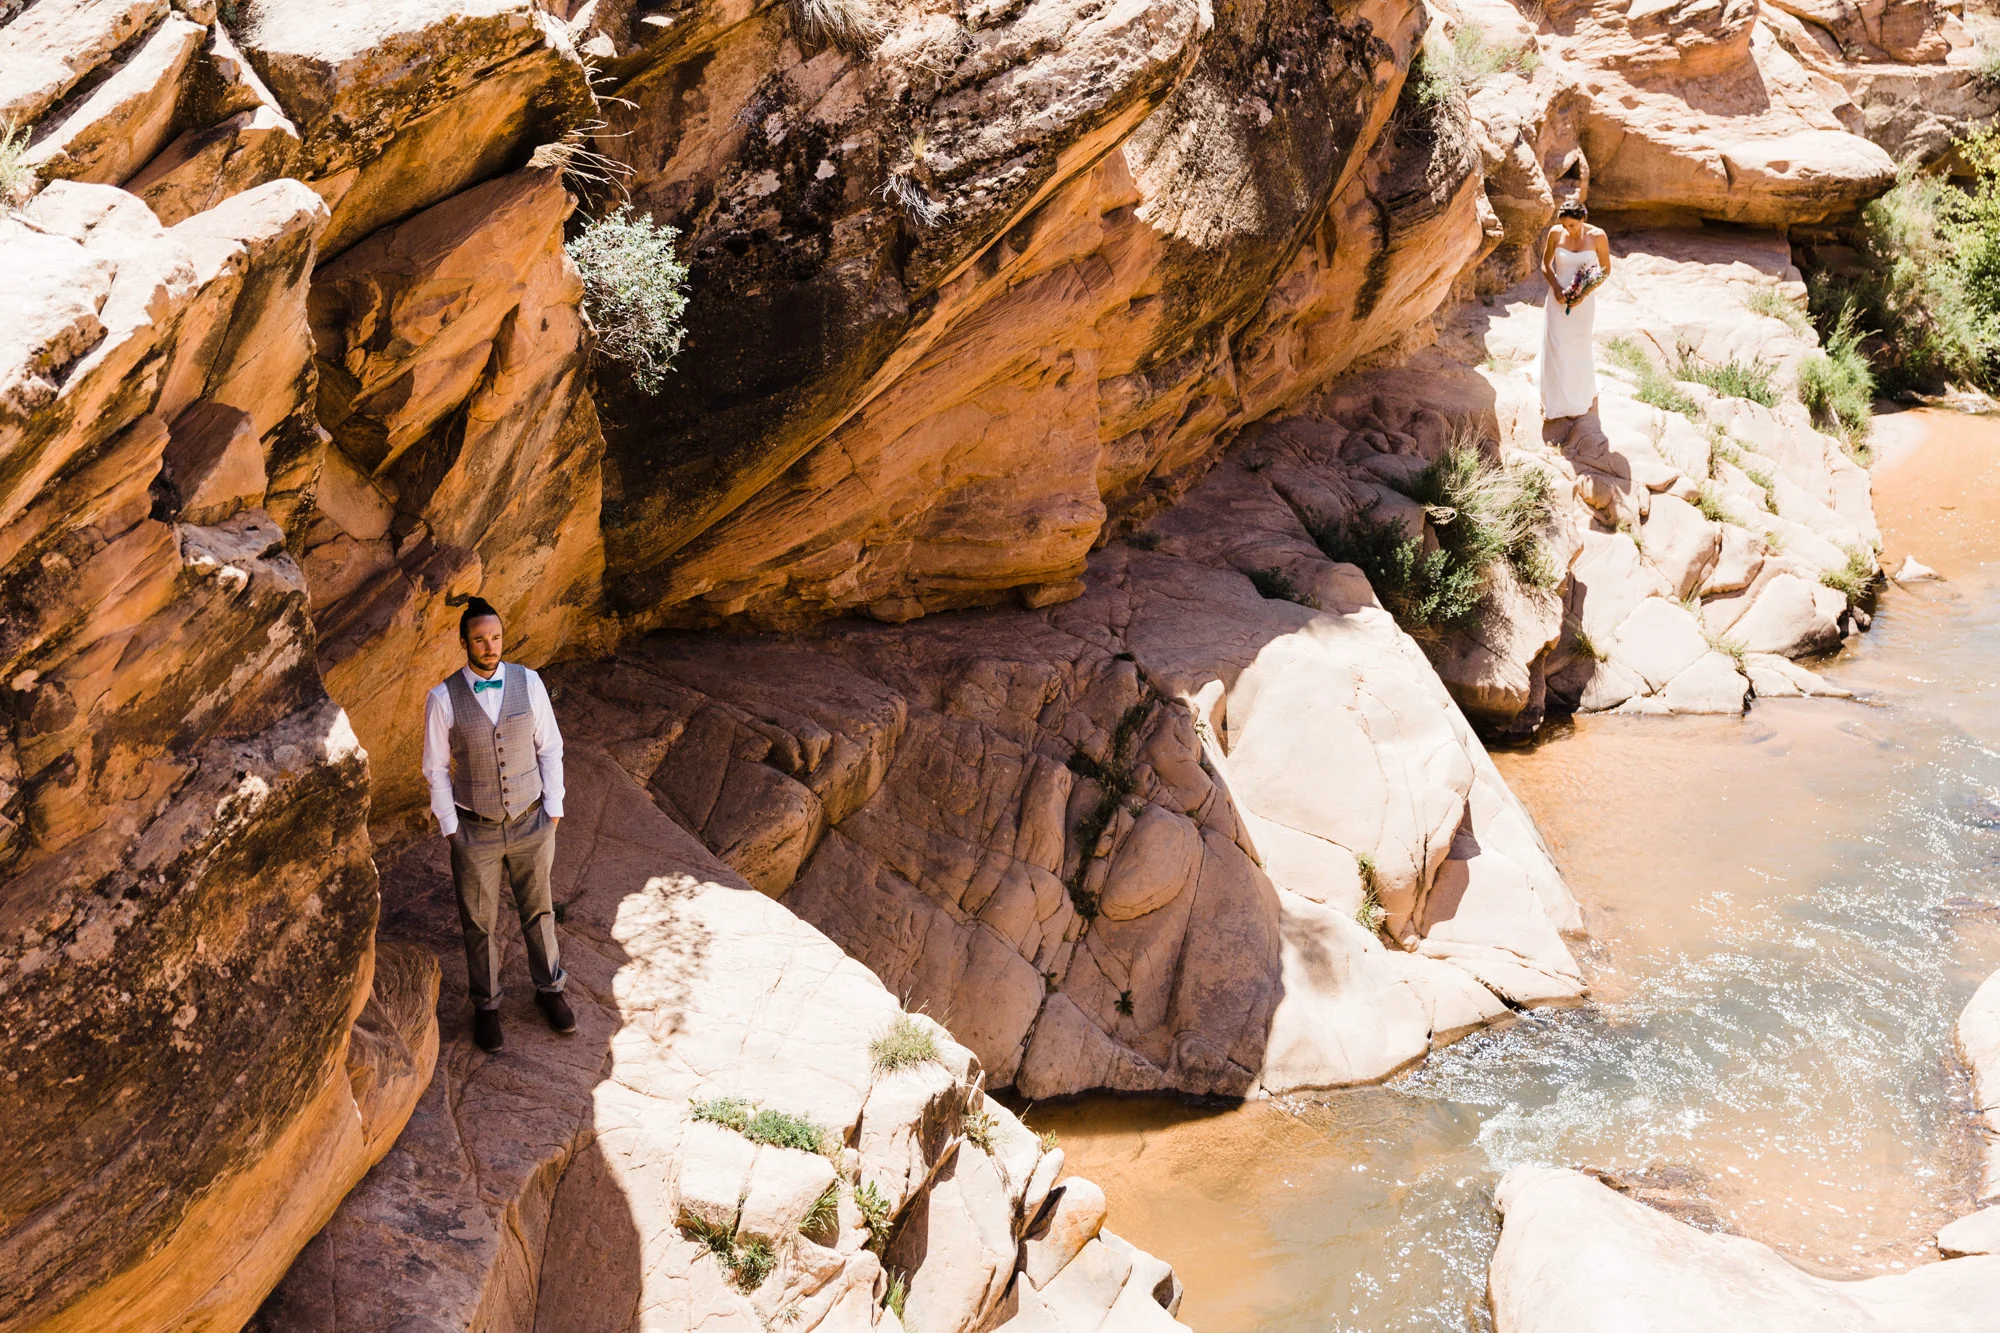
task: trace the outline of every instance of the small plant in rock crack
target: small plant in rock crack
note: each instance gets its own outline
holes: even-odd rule
[[[871,1043],[870,1050],[876,1070],[883,1072],[894,1072],[937,1059],[937,1048],[934,1034],[908,1014],[899,1014],[889,1028]]]
[[[704,1245],[741,1291],[752,1291],[762,1284],[775,1267],[776,1256],[768,1242],[760,1238],[751,1238],[738,1244],[731,1228],[691,1220],[681,1228],[691,1238]]]
[[[1087,924],[1098,916],[1096,896],[1086,887],[1089,872],[1098,844],[1117,813],[1117,808],[1136,792],[1137,780],[1132,768],[1132,752],[1141,730],[1150,713],[1150,704],[1144,700],[1129,707],[1122,715],[1111,736],[1106,759],[1102,763],[1092,758],[1080,745],[1074,748],[1067,765],[1073,773],[1097,783],[1100,797],[1082,817],[1073,832],[1079,852],[1078,866],[1066,885],[1074,909]]]
[[[1600,663],[1608,661],[1609,654],[1595,642],[1580,623],[1572,621],[1568,626],[1577,651],[1586,657]]]
[[[622,205],[588,224],[565,245],[584,282],[583,306],[596,332],[598,353],[624,365],[641,393],[658,394],[683,340],[688,270],[676,257],[674,245],[678,232]]]
[[[1709,483],[1703,483],[1698,489],[1695,501],[1695,505],[1704,518],[1712,522],[1731,523],[1735,521],[1727,505],[1719,488]]]
[[[30,144],[30,131],[9,121],[0,121],[0,210],[22,203],[33,190],[36,180],[36,171],[24,160]]]
[[[899,1321],[903,1321],[905,1303],[907,1295],[907,1281],[905,1275],[898,1273],[890,1273],[883,1304],[885,1308],[894,1313]]]
[[[889,1237],[891,1214],[889,1201],[872,1182],[864,1182],[853,1189],[853,1198],[862,1216],[862,1224],[870,1233],[867,1248],[878,1254],[886,1247]]]
[[[823,1192],[801,1216],[798,1226],[800,1234],[819,1243],[830,1243],[837,1236],[838,1222],[839,1184],[835,1182],[829,1184]]]
[[[1363,852],[1354,855],[1362,887],[1362,900],[1356,911],[1355,918],[1358,923],[1371,932],[1379,932],[1386,923],[1388,914],[1381,901],[1375,860],[1370,853]]]
[[[1135,1011],[1135,1007],[1132,990],[1127,989],[1121,991],[1119,997],[1115,1003],[1116,1012],[1123,1016],[1132,1016]]]
[[[1282,570],[1275,566],[1250,571],[1247,576],[1260,596],[1268,600],[1280,600],[1289,601],[1311,609],[1320,609],[1317,600],[1299,589]]]
[[[965,1111],[962,1120],[962,1132],[966,1141],[987,1152],[992,1152],[994,1136],[999,1127],[999,1119],[982,1105]]]
[[[1041,1131],[1037,1136],[1039,1147],[1044,1154],[1057,1150],[1059,1144],[1058,1136],[1052,1131]]]
[[[1742,640],[1721,634],[1704,631],[1704,637],[1710,649],[1731,658],[1740,669],[1744,666],[1747,654],[1747,647]]]

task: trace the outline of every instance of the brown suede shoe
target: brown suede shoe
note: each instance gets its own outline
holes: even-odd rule
[[[504,1041],[499,1010],[475,1009],[473,1027],[474,1042],[486,1053],[498,1053],[503,1049]]]
[[[538,992],[536,996],[536,1002],[546,1018],[551,1029],[560,1034],[573,1034],[576,1030],[576,1024],[572,1010],[561,992]]]

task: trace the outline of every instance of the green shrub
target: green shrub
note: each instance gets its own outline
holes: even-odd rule
[[[891,1072],[912,1067],[937,1058],[936,1040],[932,1031],[907,1014],[899,1014],[886,1031],[871,1043],[870,1050],[876,1070]]]
[[[583,305],[596,332],[599,353],[624,365],[637,388],[648,394],[658,393],[684,336],[687,270],[674,254],[676,232],[623,205],[586,225],[566,246],[584,281]]]
[[[1682,344],[1677,350],[1677,358],[1670,372],[1675,380],[1702,384],[1722,395],[1747,399],[1766,407],[1774,407],[1779,399],[1772,380],[1774,366],[1760,357],[1746,363],[1733,359],[1723,362],[1712,362],[1701,359],[1692,345]]]
[[[1735,521],[1723,500],[1722,492],[1714,485],[1704,482],[1698,490],[1695,502],[1697,508],[1705,518],[1712,522],[1729,523]]]
[[[1410,74],[1416,82],[1418,105],[1428,107],[1468,98],[1498,75],[1509,70],[1531,75],[1539,65],[1539,52],[1532,38],[1520,48],[1510,48],[1490,41],[1481,30],[1469,23],[1461,23],[1448,42],[1426,40],[1418,66]]]
[[[1439,541],[1436,549],[1425,553],[1421,537],[1407,534],[1400,524],[1357,514],[1343,521],[1310,524],[1309,533],[1329,559],[1359,566],[1397,622],[1414,637],[1428,640],[1472,622],[1498,565],[1506,563],[1520,582],[1535,588],[1553,587],[1560,577],[1542,546],[1541,533],[1552,519],[1554,499],[1547,473],[1532,467],[1507,468],[1485,458],[1475,446],[1455,442],[1438,461],[1413,478],[1403,493],[1424,506]]]
[[[2000,145],[1988,131],[1958,145],[1975,174],[1972,191],[1907,168],[1893,188],[1863,208],[1853,236],[1856,261],[1851,271],[1815,274],[1810,286],[1813,312],[1830,342],[1844,312],[1848,312],[1882,391],[1892,394],[1911,389],[1934,391],[1955,383],[1984,388],[2000,387],[1994,364],[2000,353]]]
[[[1835,318],[1820,352],[1803,359],[1798,368],[1798,394],[1817,424],[1840,437],[1864,464],[1867,460],[1865,439],[1872,425],[1872,404],[1875,392],[1875,378],[1859,342],[1853,306],[1844,306]]]
[[[990,1152],[993,1145],[993,1137],[999,1126],[999,1120],[982,1105],[965,1112],[962,1117],[962,1132],[965,1139],[982,1150]]]

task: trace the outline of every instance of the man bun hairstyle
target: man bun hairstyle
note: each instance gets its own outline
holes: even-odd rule
[[[473,596],[468,599],[461,616],[460,627],[460,634],[462,642],[468,638],[470,625],[476,620],[487,617],[501,619],[500,614],[494,606],[481,597]]]
[[[1558,218],[1576,218],[1581,219],[1587,217],[1587,209],[1581,201],[1571,200],[1560,207],[1557,214]]]

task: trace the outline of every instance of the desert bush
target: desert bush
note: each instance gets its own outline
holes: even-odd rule
[[[599,353],[623,364],[642,393],[658,393],[683,340],[688,271],[675,254],[676,231],[622,205],[588,224],[566,245],[584,280],[583,304],[597,335]]]
[[[1995,361],[2000,361],[2000,141],[1984,133],[1959,144],[1975,172],[1975,186],[1969,191],[1907,168],[1892,190],[1865,206],[1853,231],[1856,263],[1850,272],[1816,274],[1810,285],[1812,309],[1829,343],[1845,316],[1883,391],[1936,390],[1954,384],[1985,388],[2000,387]]]
[[[1553,517],[1554,498],[1547,474],[1533,467],[1505,467],[1488,459],[1472,444],[1459,440],[1440,459],[1411,480],[1405,494],[1425,507],[1439,545],[1426,553],[1421,536],[1406,533],[1400,525],[1357,513],[1344,521],[1313,523],[1309,533],[1329,559],[1354,564],[1363,570],[1379,598],[1407,632],[1422,640],[1471,623],[1499,565],[1506,564],[1521,583],[1538,588],[1552,587],[1559,577],[1542,546],[1541,533]]]

